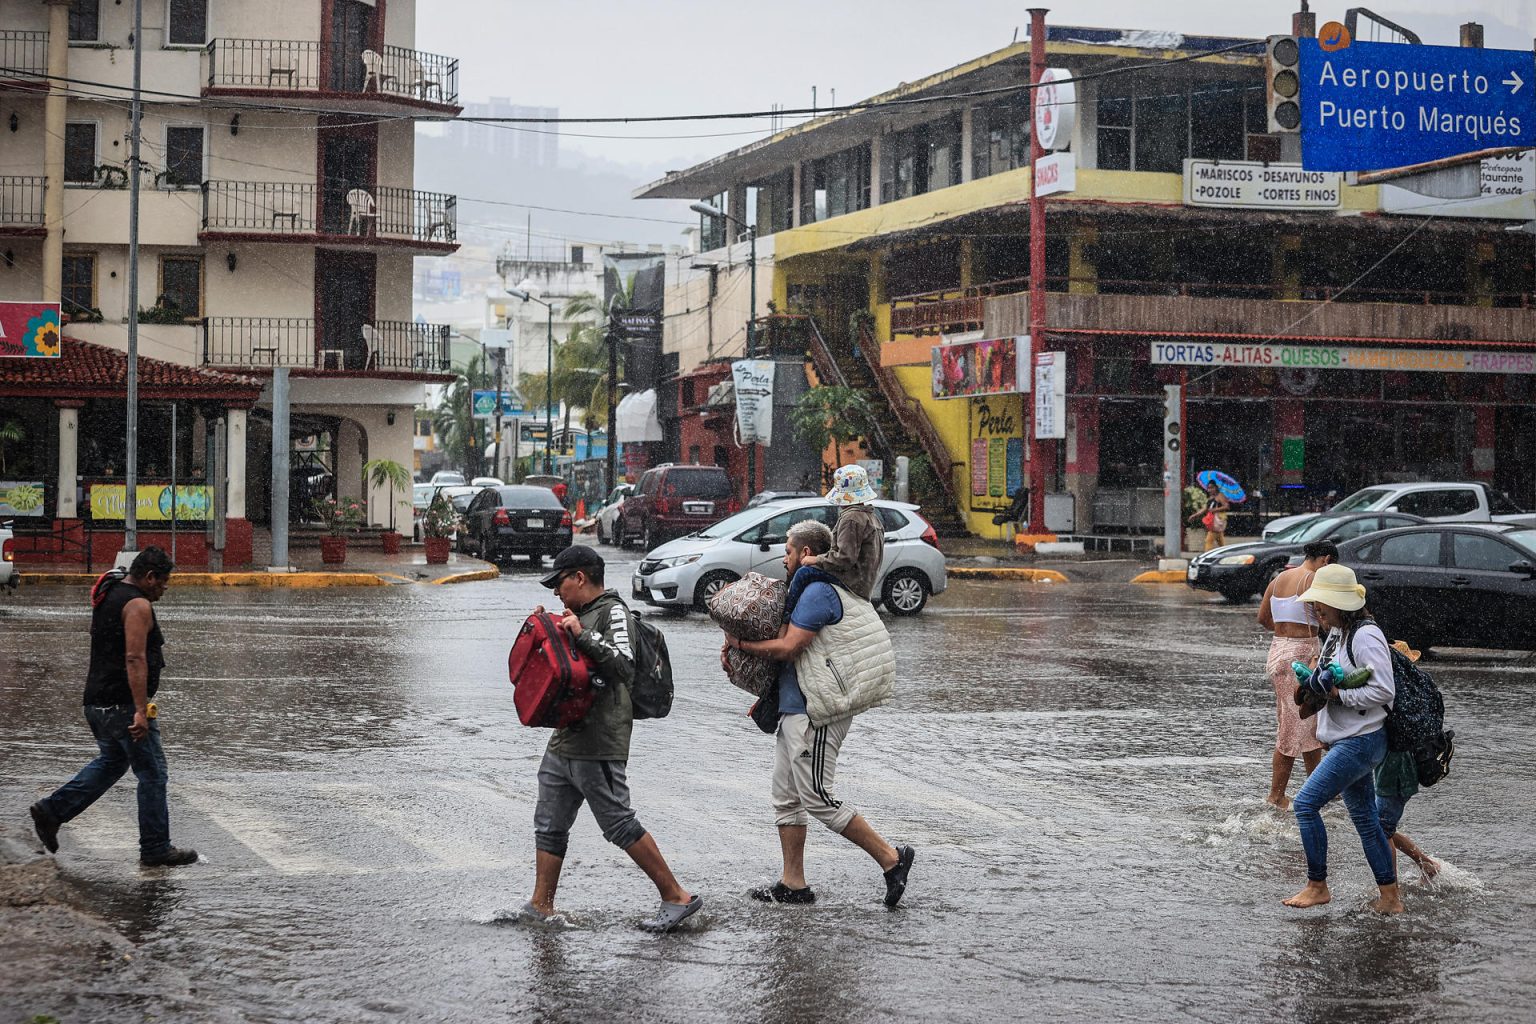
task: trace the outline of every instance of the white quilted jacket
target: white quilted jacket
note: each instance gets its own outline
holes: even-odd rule
[[[895,672],[894,652],[888,631],[871,603],[841,588],[836,588],[843,610],[842,619],[822,628],[796,661],[796,675],[812,724],[818,727],[844,719],[887,702],[892,694]]]

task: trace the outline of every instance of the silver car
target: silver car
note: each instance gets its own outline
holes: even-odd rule
[[[704,610],[707,598],[752,570],[777,579],[784,578],[783,548],[790,526],[803,520],[817,519],[832,527],[839,511],[822,497],[772,503],[745,510],[697,532],[659,546],[646,555],[631,583],[634,598],[658,606]],[[872,503],[886,527],[884,557],[872,596],[896,615],[915,615],[923,609],[930,595],[946,590],[945,562],[934,529],[920,516],[917,505],[881,500]]]

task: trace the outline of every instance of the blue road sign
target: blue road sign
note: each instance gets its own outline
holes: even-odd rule
[[[516,395],[509,391],[501,391],[501,414],[503,418],[525,418],[536,417],[542,419],[547,415],[544,410],[523,408]],[[493,418],[496,411],[496,390],[472,390],[472,415],[477,418]],[[555,409],[550,418],[559,418],[559,411]]]
[[[1301,38],[1299,59],[1302,159],[1304,170],[1363,171],[1410,165],[1485,149],[1536,145],[1536,65],[1532,52],[1403,44],[1359,42],[1326,52],[1315,38]]]

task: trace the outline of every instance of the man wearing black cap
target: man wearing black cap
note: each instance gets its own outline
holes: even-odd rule
[[[555,915],[554,900],[568,844],[568,833],[584,801],[589,803],[606,839],[626,852],[656,885],[662,901],[656,915],[640,925],[650,931],[670,931],[702,906],[702,898],[681,888],[651,836],[640,824],[630,806],[626,775],[633,714],[629,688],[636,672],[630,610],[615,591],[604,587],[604,560],[592,547],[576,544],[557,554],[550,572],[540,580],[566,605],[559,626],[572,634],[574,646],[593,664],[593,675],[602,688],[584,720],[553,733],[538,773],[539,795],[535,814],[536,878],[534,895],[519,912],[524,921],[545,923]]]

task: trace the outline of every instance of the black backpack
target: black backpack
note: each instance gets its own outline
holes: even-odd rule
[[[632,614],[635,648],[635,673],[630,689],[633,719],[665,718],[670,713],[674,694],[672,667],[665,638],[660,629],[649,621]]]
[[[1454,751],[1454,731],[1444,730],[1444,705],[1442,696],[1431,676],[1398,650],[1389,646],[1395,694],[1393,703],[1388,706],[1385,726],[1389,751],[1410,753],[1416,764],[1420,785],[1430,787],[1449,774]],[[1351,633],[1346,642],[1351,662],[1355,663]]]

